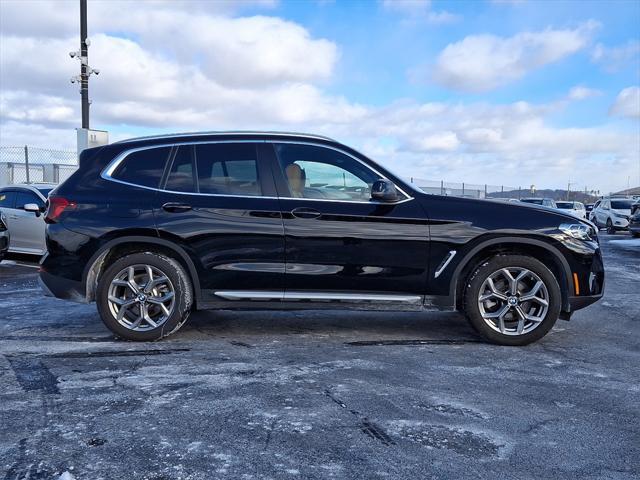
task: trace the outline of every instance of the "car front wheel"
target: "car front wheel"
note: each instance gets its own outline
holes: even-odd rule
[[[151,252],[141,252],[127,255],[118,259],[100,276],[96,297],[98,310],[106,326],[119,337],[129,340],[140,341],[158,340],[178,330],[186,321],[191,310],[193,299],[191,282],[183,267],[175,260],[162,254]]]
[[[607,228],[607,233],[610,234],[615,234],[616,232],[615,228],[610,218],[608,219],[607,220],[606,226]]]
[[[561,304],[561,293],[559,285],[554,275],[543,263],[532,257],[520,255],[497,255],[481,264],[471,275],[465,287],[464,306],[466,316],[473,328],[483,337],[493,343],[510,346],[522,346],[536,341],[541,338],[552,328],[559,316]]]

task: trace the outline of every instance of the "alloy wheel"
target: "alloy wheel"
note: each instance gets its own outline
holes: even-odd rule
[[[483,320],[492,329],[502,334],[509,335],[522,335],[531,332],[541,324],[545,318],[549,307],[549,295],[547,287],[540,277],[535,273],[525,268],[519,267],[507,267],[496,271],[487,277],[481,286],[478,297],[478,307]]]
[[[175,306],[175,290],[167,275],[155,266],[139,264],[130,266],[120,271],[111,281],[108,291],[108,303],[110,312],[119,324],[130,330],[137,331],[146,331],[154,329],[165,323],[171,315]]]

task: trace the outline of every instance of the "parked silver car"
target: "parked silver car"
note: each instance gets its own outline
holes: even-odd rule
[[[607,233],[612,234],[619,230],[628,230],[631,213],[631,208],[633,201],[631,198],[610,197],[612,198],[603,198],[596,203],[590,215],[590,219],[598,228],[606,227]]]
[[[0,260],[1,262],[8,251],[10,241],[10,237],[9,232],[7,226],[6,219],[3,213],[0,211]]]
[[[44,254],[46,250],[45,239],[45,226],[43,214],[45,207],[47,196],[54,186],[45,184],[32,184],[30,185],[12,185],[0,187],[0,211],[4,214],[11,237],[9,248],[10,252],[27,254],[40,255]]]

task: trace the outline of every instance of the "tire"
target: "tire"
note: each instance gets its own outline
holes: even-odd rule
[[[616,233],[616,230],[612,223],[611,219],[609,218],[608,217],[606,224],[606,229],[607,233],[612,235]]]
[[[134,341],[149,341],[158,340],[175,332],[186,322],[193,305],[193,293],[191,281],[184,268],[175,260],[162,254],[150,252],[140,252],[123,256],[112,263],[100,277],[96,293],[96,300],[98,311],[105,325],[118,337]]]
[[[463,303],[465,316],[473,328],[485,339],[492,343],[508,346],[523,346],[539,340],[549,332],[559,317],[561,306],[561,291],[557,280],[552,272],[541,262],[535,258],[523,255],[496,255],[478,266],[469,277],[466,283]],[[510,283],[503,271],[506,269],[513,279],[525,271],[530,272],[517,282],[517,295],[512,295],[509,287]],[[520,297],[524,297],[534,291],[536,285],[539,289],[534,292],[536,300],[520,301]],[[494,296],[495,291],[504,296],[504,300]],[[490,288],[489,277],[495,289]],[[518,308],[527,318],[520,316]],[[486,300],[481,301],[481,293]],[[494,318],[484,318],[493,314]],[[498,319],[500,313],[503,323]],[[542,282],[542,286],[538,286],[538,282]],[[504,295],[507,290],[510,295]],[[516,302],[513,306],[510,302]]]

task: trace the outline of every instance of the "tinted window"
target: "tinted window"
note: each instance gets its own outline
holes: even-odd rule
[[[633,202],[634,201],[628,200],[612,200],[611,203],[611,208],[616,209],[630,209]]]
[[[39,191],[46,199],[53,188],[38,188]]]
[[[217,144],[210,144],[196,145],[195,154],[199,189],[200,193],[252,196],[258,196],[262,194],[258,174],[256,148],[254,144],[248,143],[231,144],[221,143]]]
[[[289,187],[291,196],[297,198],[311,198],[360,201],[369,201],[371,197],[370,189],[373,182],[379,178],[377,174],[356,160],[338,151],[321,147],[307,145],[285,144],[277,144],[275,147],[278,158]]]
[[[155,188],[159,187],[159,183],[170,151],[170,147],[158,147],[130,153],[118,167],[112,176],[113,178],[133,184]]]
[[[174,157],[165,188],[166,190],[182,192],[196,192],[192,153],[192,147],[188,146],[181,146],[178,149]]]
[[[539,205],[543,205],[543,200],[541,199],[522,199],[521,201],[526,203],[530,203]]]
[[[31,192],[19,191],[16,195],[16,200],[15,204],[17,209],[23,209],[25,205],[30,203],[35,204],[42,208],[44,207],[44,203],[38,196]]]
[[[573,202],[556,202],[557,207],[560,209],[573,209],[574,207],[574,206]]]
[[[14,208],[15,191],[4,191],[0,193],[0,207],[7,208]]]

